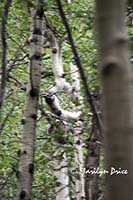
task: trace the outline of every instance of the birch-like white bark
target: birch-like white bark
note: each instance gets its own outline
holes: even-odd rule
[[[67,0],[67,3],[70,4],[71,2],[71,0]]]
[[[61,48],[58,43],[56,38],[55,38],[52,34],[50,38],[51,50],[51,56],[53,72],[54,73],[56,85],[49,91],[54,93],[58,92],[62,92],[63,91],[69,93],[73,92],[72,91],[72,88],[70,84],[70,83],[67,82],[64,77],[64,72],[61,56]]]
[[[63,76],[64,72],[61,57],[61,52],[60,48],[56,39],[53,35],[51,35],[50,40],[51,49],[51,53],[52,67],[55,79],[56,85],[50,89],[46,94],[45,92],[45,97],[46,101],[52,112],[52,113],[56,114],[59,118],[64,120],[67,121],[73,120],[78,119],[81,113],[79,112],[72,112],[62,109],[58,98],[55,93],[65,92],[69,93],[73,90],[72,89],[71,85],[67,82]],[[62,126],[60,122],[58,126],[54,125],[55,146],[55,151],[53,157],[53,163],[54,169],[53,171],[55,179],[55,199],[58,200],[70,200],[69,187],[69,183],[68,164],[67,157],[63,142],[66,130],[65,132],[65,127],[62,128]],[[61,133],[62,131],[62,135],[60,135]]]
[[[74,120],[80,119],[79,118],[81,114],[81,111],[75,112],[73,112],[62,109],[59,103],[59,101],[56,95],[54,95],[49,92],[46,94],[45,93],[45,97],[46,101],[52,112],[61,118],[67,121]]]
[[[30,59],[29,82],[27,88],[27,92],[25,105],[24,110],[24,118],[22,119],[23,127],[23,131],[21,148],[20,155],[19,169],[18,188],[16,200],[27,200],[32,199],[32,185],[34,170],[34,145],[36,132],[37,114],[37,108],[39,96],[40,88],[41,75],[42,57],[43,52],[42,54],[43,39],[42,34],[44,30],[43,25],[43,10],[37,9],[32,9],[31,14],[31,35],[29,40],[30,50]]]
[[[84,174],[81,172],[83,167],[83,163],[82,136],[81,136],[83,125],[81,120],[79,120],[80,114],[81,116],[81,111],[79,111],[81,108],[82,101],[82,97],[80,95],[80,87],[79,74],[78,74],[76,66],[71,64],[70,67],[71,74],[73,83],[72,86],[66,81],[64,77],[64,72],[61,57],[61,50],[55,37],[51,36],[50,40],[51,48],[51,56],[53,72],[54,73],[56,85],[49,90],[45,96],[46,101],[50,108],[52,112],[64,120],[70,122],[70,120],[76,120],[76,122],[74,130],[74,136],[75,158],[75,162],[79,172],[79,179],[75,179],[75,197],[77,200],[84,199]],[[69,193],[69,188],[68,186],[69,180],[67,162],[66,153],[63,148],[62,146],[55,151],[53,163],[54,164],[54,168],[58,168],[54,170],[54,175],[56,179],[56,184],[55,188],[56,196],[56,200],[64,199],[68,199],[70,198]],[[73,98],[77,100],[77,105],[72,107],[74,108],[74,112],[70,112],[70,111],[62,109],[60,105],[59,101],[56,95],[57,92],[62,92],[62,91],[67,93],[69,94],[73,94]],[[56,144],[57,148],[58,146],[58,141]]]
[[[58,147],[55,152],[53,156],[54,173],[55,181],[55,186],[56,200],[70,200],[69,189],[69,183],[68,168],[68,164],[66,152],[65,153],[64,148],[60,147]]]
[[[84,166],[83,149],[83,140],[82,136],[83,128],[83,122],[80,120],[78,118],[75,124],[74,131],[74,148],[75,162],[77,175],[75,178],[75,200],[78,200],[85,199],[85,195],[84,176],[83,170]],[[80,93],[80,82],[78,70],[76,66],[71,63],[70,65],[70,69],[72,81],[73,91],[73,98],[75,98],[77,102],[77,105],[74,105],[74,107],[75,111],[81,109],[82,103],[82,97]]]
[[[61,56],[61,48],[60,48],[56,38],[51,34],[50,33],[49,42],[50,40],[51,49],[51,53],[52,67],[55,78],[56,85],[51,88],[45,95],[46,100],[49,106],[53,113],[68,121],[69,120],[75,120],[79,119],[80,115],[81,115],[81,111],[72,112],[67,110],[62,109],[59,102],[58,97],[54,94],[61,92],[65,92],[69,94],[71,94],[73,91],[73,87],[67,82],[63,76],[64,75],[64,71]],[[75,87],[75,90],[77,90],[77,86],[73,86]]]

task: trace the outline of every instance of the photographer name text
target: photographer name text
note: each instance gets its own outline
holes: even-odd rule
[[[98,174],[100,176],[105,175],[103,174],[108,174],[112,176],[113,175],[127,175],[128,174],[128,170],[126,169],[119,168],[117,169],[114,167],[112,167],[108,170],[102,170],[98,167],[99,168],[88,169],[84,169],[86,168],[81,169],[81,173],[82,172],[86,174],[93,174],[91,175]]]

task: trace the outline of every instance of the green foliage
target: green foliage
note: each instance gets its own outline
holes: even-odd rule
[[[30,8],[36,6],[35,1],[29,0],[19,1],[21,0],[13,0],[8,17],[7,30],[7,42],[8,46],[7,57],[7,71],[8,75],[6,93],[2,115],[0,121],[1,125],[0,146],[0,185],[1,189],[0,194],[0,199],[15,199],[17,184],[17,174],[19,158],[19,152],[21,141],[23,127],[21,122],[26,94],[26,85],[28,80],[29,62],[29,50],[27,41],[30,34]],[[96,48],[94,38],[94,0],[72,0],[72,3],[68,4],[64,1],[63,5],[68,19],[79,55],[88,79],[88,83],[93,93],[99,86],[99,81],[97,71]],[[62,136],[64,132],[62,126],[55,135],[51,134],[47,131],[48,127],[48,123],[44,116],[38,110],[38,120],[35,148],[35,172],[33,186],[33,200],[44,199],[54,199],[54,180],[52,168],[51,157],[54,151],[54,147],[55,137],[58,141]],[[61,21],[57,8],[56,1],[54,0],[46,0],[44,2],[45,16],[50,25],[51,29],[62,44],[62,56],[65,74],[68,81],[70,81],[69,63],[74,61],[70,45],[67,38],[67,34]],[[88,133],[90,129],[90,119],[88,115],[89,108],[86,108],[86,104],[84,99],[83,118],[85,124],[84,139],[88,139]],[[44,49],[43,68],[44,74],[47,74],[44,72],[52,72],[50,56],[50,49]],[[73,133],[69,131],[69,142],[66,146],[69,162],[71,167],[74,167],[73,158]],[[41,87],[41,94],[48,90],[54,83],[54,76],[42,78]],[[60,102],[64,109],[71,110],[71,103],[72,98],[62,94],[61,97],[64,101]],[[46,113],[51,113],[45,102],[40,98],[40,104],[43,104]],[[129,34],[133,39],[132,27],[129,25]],[[0,8],[0,14],[1,16],[4,1],[3,1]],[[129,1],[129,5],[133,9],[132,1]],[[70,130],[75,126],[71,122],[70,127]],[[81,90],[82,96],[84,96],[83,89]],[[53,125],[58,126],[57,122]]]

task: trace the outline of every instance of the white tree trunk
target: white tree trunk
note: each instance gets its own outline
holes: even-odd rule
[[[55,151],[53,157],[53,166],[55,181],[55,199],[58,200],[70,200],[69,183],[68,164],[66,152],[64,146],[65,148],[65,139],[64,139],[66,131],[64,126],[61,124],[61,120],[66,121],[74,120],[80,117],[81,112],[77,113],[78,112],[72,112],[62,109],[58,98],[56,95],[56,93],[64,92],[71,93],[72,89],[71,85],[67,82],[63,76],[64,72],[62,64],[61,55],[61,51],[57,41],[55,37],[51,34],[50,38],[51,54],[52,65],[53,71],[55,78],[56,85],[51,88],[46,94],[45,92],[45,97],[46,101],[52,112],[54,114],[59,118],[59,122],[58,125],[54,124],[54,129]]]
[[[53,164],[54,170],[55,184],[55,188],[56,200],[62,200],[60,199],[66,200],[70,200],[69,182],[68,165],[67,156],[65,151],[62,145],[57,142],[55,145],[56,150],[53,156]]]
[[[74,149],[75,161],[76,171],[76,175],[74,179],[75,185],[75,200],[78,200],[85,199],[85,187],[84,182],[85,180],[83,171],[84,165],[83,147],[83,140],[82,136],[83,132],[83,122],[79,119],[76,120],[74,127]],[[73,93],[73,97],[76,101],[76,103],[77,105],[74,104],[73,106],[75,110],[76,111],[77,111],[81,110],[82,106],[82,97],[80,93],[80,82],[78,70],[76,66],[71,63],[70,65],[70,69],[72,81]]]
[[[27,93],[25,105],[24,110],[24,118],[22,119],[23,127],[22,143],[20,153],[19,174],[18,187],[17,200],[27,200],[32,199],[32,185],[34,170],[34,146],[36,130],[37,116],[37,108],[39,96],[40,88],[41,73],[42,57],[43,35],[42,37],[43,27],[43,11],[38,8],[39,9],[33,9],[31,12],[31,16],[32,20],[31,25],[31,35],[29,39],[30,51],[30,63],[29,78],[29,82],[27,88]]]
[[[51,48],[51,56],[53,72],[55,77],[56,86],[51,89],[50,88],[50,92],[57,93],[55,92],[60,92],[64,91],[65,92],[70,93],[72,92],[72,88],[70,84],[70,83],[67,82],[64,77],[64,71],[62,63],[61,54],[61,48],[58,43],[57,39],[51,34],[49,37]]]
[[[82,135],[83,125],[81,120],[79,119],[82,112],[79,110],[81,110],[82,98],[80,94],[80,83],[78,71],[76,66],[72,64],[70,64],[70,69],[72,81],[72,85],[66,81],[64,77],[64,72],[61,57],[61,50],[59,46],[56,38],[51,34],[49,38],[50,43],[51,47],[51,53],[52,65],[55,78],[56,85],[51,88],[45,95],[45,97],[46,101],[50,108],[53,113],[57,115],[60,119],[65,120],[68,124],[71,120],[75,120],[74,135],[74,144],[75,160],[75,164],[77,167],[78,172],[78,176],[75,180],[75,199],[79,200],[85,198],[84,185],[84,175],[82,171],[82,170],[84,166],[83,156],[83,152],[82,145],[83,147]],[[54,163],[53,161],[54,167],[58,169],[53,171],[56,178],[56,183],[57,183],[55,187],[56,194],[56,198],[57,200],[62,199],[68,199],[70,198],[69,193],[69,187],[68,185],[69,181],[68,168],[67,163],[66,154],[63,147],[60,146],[60,148],[58,147],[55,153],[54,158]],[[59,92],[64,92],[68,94],[72,94],[72,96],[77,105],[73,104],[73,111],[71,111],[65,110],[61,108],[60,103],[57,96],[56,95],[57,92],[59,96]],[[58,146],[58,143],[56,143],[56,146]],[[64,133],[65,135],[65,130]]]

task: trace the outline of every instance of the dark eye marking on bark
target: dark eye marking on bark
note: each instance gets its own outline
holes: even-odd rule
[[[30,117],[36,120],[37,119],[37,115],[33,113],[33,114],[30,115]]]
[[[26,124],[26,119],[24,118],[21,119],[21,123],[22,125]]]
[[[21,154],[21,150],[20,149],[17,151],[17,155],[20,156]]]
[[[79,141],[81,140],[77,140],[76,143],[78,145],[80,145],[81,142]]]
[[[117,44],[122,45],[128,44],[128,37],[124,35],[119,33],[119,34],[116,38],[116,40]]]
[[[26,155],[27,153],[27,151],[25,149],[22,153]]]
[[[20,199],[24,199],[26,196],[26,191],[23,190],[21,191],[19,197],[20,195]]]
[[[44,13],[43,7],[41,5],[37,10],[36,15],[38,15],[41,19],[43,17]]]
[[[89,153],[91,154],[90,155],[93,157],[97,157],[97,154],[93,151]]]
[[[52,48],[52,53],[56,54],[57,52],[57,48],[55,47]]]
[[[117,64],[113,62],[108,62],[110,63],[104,64],[104,66],[102,68],[102,72],[101,70],[102,75],[106,77],[110,75],[114,72],[117,67]]]
[[[28,44],[29,44],[33,42],[36,43],[38,40],[36,36],[36,35],[33,36],[28,38],[28,42],[27,40]]]
[[[41,53],[36,51],[30,58],[31,60],[35,60],[33,59],[38,60],[42,58],[42,54]]]
[[[40,28],[36,28],[33,30],[33,34],[42,35],[42,30],[41,32]]]
[[[56,181],[55,183],[58,188],[61,184],[61,182],[60,181]]]
[[[36,88],[32,88],[30,91],[30,96],[33,97],[37,97],[39,94],[39,90]]]
[[[35,164],[31,163],[29,165],[29,172],[30,174],[34,174],[34,165]]]

